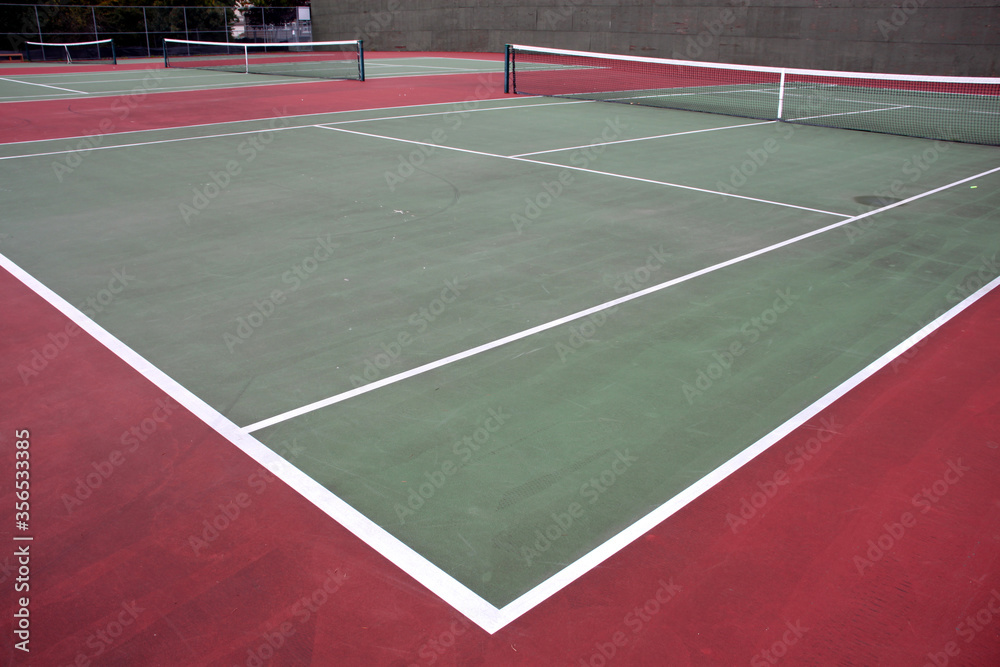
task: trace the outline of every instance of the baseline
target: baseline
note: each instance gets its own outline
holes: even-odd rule
[[[178,403],[337,522],[447,603],[481,627],[492,633],[500,629],[499,610],[382,528],[236,425],[225,416],[135,351],[7,257],[0,253],[0,267],[8,272]]]
[[[669,500],[543,582],[500,609],[500,620],[505,625],[515,620],[604,562],[721,482],[783,438],[787,436],[930,335],[1000,285],[1000,277],[997,277],[904,340],[867,366],[807,407]]]

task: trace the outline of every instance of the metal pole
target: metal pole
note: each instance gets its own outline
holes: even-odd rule
[[[145,37],[147,46],[147,57],[152,57],[149,38],[148,23],[146,13],[146,8],[144,5],[142,8],[143,13]]]
[[[42,36],[42,28],[38,14],[38,5],[34,5],[34,10],[38,32],[39,42],[41,43],[45,42]]]
[[[182,7],[183,16],[185,31],[185,40],[191,40],[189,35],[187,18],[186,13],[186,6]]]
[[[96,11],[94,6],[91,6],[92,14],[92,19],[94,27],[94,31],[95,41],[99,40],[98,32],[98,28],[96,18]]]

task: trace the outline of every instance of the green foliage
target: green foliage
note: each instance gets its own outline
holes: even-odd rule
[[[113,37],[118,47],[146,48],[147,43],[154,47],[166,36],[187,35],[190,39],[225,40],[228,27],[236,21],[234,10],[242,9],[249,25],[280,25],[295,20],[295,6],[309,6],[311,0],[256,0],[252,3],[245,0],[185,0],[179,3],[163,0],[0,0],[0,50],[21,50],[25,40],[37,40],[41,31],[44,41],[76,41],[94,38],[95,32],[102,38]],[[147,42],[146,28],[150,36]]]

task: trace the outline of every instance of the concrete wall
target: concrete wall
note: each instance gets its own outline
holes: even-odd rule
[[[364,38],[367,49],[383,51],[501,51],[506,43],[697,60],[826,69],[950,75],[1000,76],[1000,0],[656,0],[312,0],[314,40]]]

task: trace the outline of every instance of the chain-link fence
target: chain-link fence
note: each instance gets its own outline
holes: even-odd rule
[[[126,7],[94,6],[19,5],[0,3],[0,51],[23,51],[26,41],[56,43],[86,41],[113,38],[118,57],[162,56],[162,39],[167,38],[227,42],[298,42],[311,40],[311,24],[309,20],[300,20],[299,8],[251,8],[237,9],[220,7],[158,6],[132,6]]]

